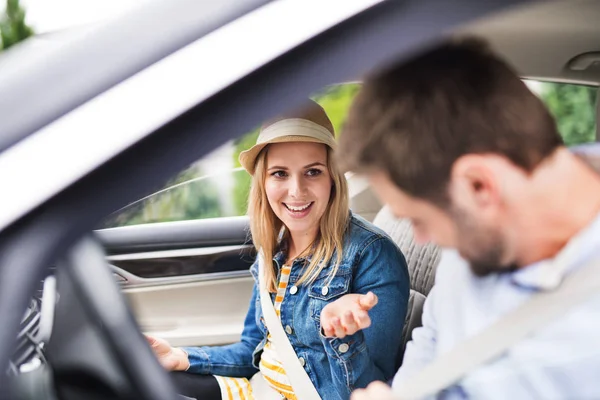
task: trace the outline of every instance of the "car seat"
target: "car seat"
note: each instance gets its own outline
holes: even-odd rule
[[[385,206],[378,213],[373,222],[377,226],[386,232],[400,248],[406,258],[410,279],[410,292],[408,306],[403,330],[401,347],[396,360],[396,368],[401,365],[407,342],[411,340],[413,329],[422,325],[421,318],[425,299],[434,283],[435,271],[441,256],[440,248],[433,244],[419,245],[415,243],[412,226],[408,219],[399,219],[395,217],[389,208]]]

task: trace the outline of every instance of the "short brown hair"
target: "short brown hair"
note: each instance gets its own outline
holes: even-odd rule
[[[340,138],[339,160],[343,169],[363,173],[374,171],[385,171],[397,186],[409,194],[444,206],[448,205],[447,187],[453,163],[463,155],[473,153],[496,153],[504,156],[516,165],[530,172],[545,158],[563,144],[554,120],[539,98],[528,89],[511,67],[491,52],[485,42],[474,38],[449,40],[407,62],[392,66],[367,79],[354,102]]]

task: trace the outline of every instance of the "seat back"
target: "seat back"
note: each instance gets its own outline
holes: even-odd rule
[[[399,353],[396,360],[397,368],[401,365],[406,346],[412,337],[412,332],[414,328],[421,326],[423,307],[426,297],[434,283],[435,271],[441,256],[441,251],[439,247],[433,244],[419,245],[415,243],[412,226],[408,219],[396,219],[387,206],[381,209],[374,220],[374,224],[386,232],[400,248],[404,255],[408,266],[410,281],[410,293],[405,323],[403,328],[402,341]]]
[[[378,213],[373,222],[377,226],[386,232],[394,241],[399,247],[405,256],[408,267],[411,283],[410,287],[414,290],[426,296],[427,296],[434,282],[436,268],[441,256],[441,252],[439,247],[433,244],[419,245],[415,243],[412,226],[408,219],[397,219],[392,213],[386,205]]]
[[[414,329],[422,325],[422,318],[423,308],[426,297],[421,293],[411,289],[409,297],[407,312],[403,329],[400,349],[396,359],[396,370],[401,366],[407,343],[412,339],[412,333]]]

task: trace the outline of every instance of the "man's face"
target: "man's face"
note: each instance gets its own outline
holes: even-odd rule
[[[453,201],[448,210],[444,210],[430,202],[408,195],[393,184],[385,173],[373,173],[368,176],[371,186],[379,198],[390,207],[392,211],[397,217],[410,219],[412,223],[416,242],[421,244],[432,242],[442,247],[455,248],[463,258],[470,262],[472,271],[479,276],[484,276],[494,272],[506,271],[513,269],[511,263],[506,261],[507,246],[500,227],[490,222],[496,218],[498,213],[492,213],[488,210],[480,210],[468,201],[457,202]],[[490,214],[495,214],[494,218],[490,218]]]

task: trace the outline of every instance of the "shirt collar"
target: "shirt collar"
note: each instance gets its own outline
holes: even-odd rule
[[[551,290],[555,289],[559,286],[566,275],[590,257],[591,253],[600,248],[600,213],[592,222],[570,239],[564,247],[552,258],[539,261],[516,271],[511,274],[511,280],[517,285],[539,290]]]

